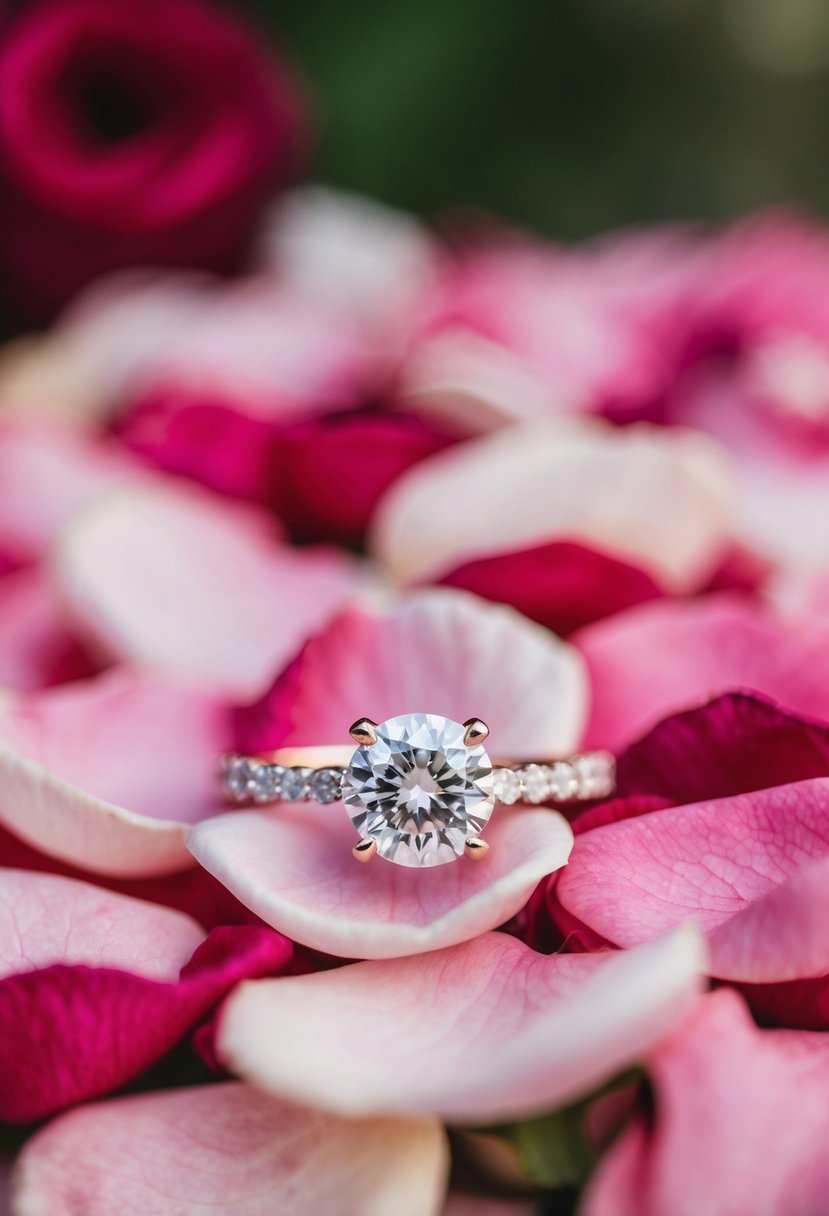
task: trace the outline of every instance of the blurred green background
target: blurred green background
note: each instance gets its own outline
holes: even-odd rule
[[[829,0],[469,0],[236,0],[265,23],[299,63],[317,96],[320,137],[316,173],[322,180],[428,214],[458,205],[474,205],[559,236],[577,237],[629,223],[688,217],[718,220],[765,205],[791,202],[829,213]]]

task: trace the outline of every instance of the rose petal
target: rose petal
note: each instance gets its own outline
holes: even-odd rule
[[[477,435],[510,424],[545,420],[558,413],[579,411],[588,405],[585,394],[553,372],[543,375],[525,358],[467,329],[454,327],[421,339],[408,354],[402,368],[399,400],[403,407],[469,435]]]
[[[276,812],[239,812],[205,821],[190,833],[189,845],[197,860],[260,917],[304,946],[344,957],[384,958],[414,954],[465,941],[508,920],[520,909],[539,880],[566,863],[572,842],[571,828],[560,814],[546,810],[509,811],[495,818],[486,831],[491,850],[486,859],[474,865],[461,858],[456,864],[418,871],[380,861],[368,868],[358,865],[351,853],[356,833],[341,806],[317,807],[305,804],[280,807]]]
[[[266,217],[260,241],[261,260],[278,276],[279,282],[304,296],[342,313],[352,324],[355,315],[373,343],[392,350],[408,338],[415,318],[433,289],[439,250],[426,229],[414,217],[368,198],[314,185],[296,189],[282,199],[270,218]]]
[[[705,957],[699,938],[689,927],[638,951],[599,955],[539,955],[506,934],[489,934],[461,946],[409,959],[355,964],[320,974],[243,986],[223,1008],[217,1048],[231,1069],[265,1089],[353,1117],[374,1113],[439,1114],[451,1121],[481,1122],[535,1113],[576,1098],[648,1052],[694,1001]]]
[[[122,1098],[73,1111],[43,1129],[24,1149],[17,1174],[18,1210],[28,1216],[68,1216],[81,1210],[87,1216],[201,1216],[207,1210],[219,1216],[303,1216],[318,1212],[331,1216],[439,1216],[449,1159],[444,1135],[436,1123],[380,1120],[350,1122],[275,1100],[237,1083]]]
[[[306,646],[299,660],[261,703],[237,715],[236,747],[244,751],[266,750],[287,743],[299,745],[330,744],[346,739],[349,724],[366,715],[379,722],[400,713],[427,711],[463,721],[475,715],[488,723],[493,757],[527,758],[570,752],[578,745],[586,712],[586,686],[578,652],[509,609],[488,605],[468,594],[447,589],[416,592],[401,600],[386,616],[353,611],[343,614]]]
[[[114,878],[96,874],[94,880],[97,887],[182,911],[197,921],[206,931],[218,926],[255,923],[259,920],[215,879],[199,866],[192,865],[187,870],[144,878]],[[3,866],[39,873],[56,874],[88,883],[90,874],[37,850],[0,827],[0,858]]]
[[[785,981],[829,972],[829,778],[819,778],[750,794],[668,809],[620,821],[580,834],[569,865],[556,886],[556,896],[566,910],[609,941],[626,947],[645,941],[692,917],[709,935],[712,975],[750,982]]]
[[[282,427],[276,443],[276,467],[272,477],[271,500],[279,515],[289,527],[294,538],[301,541],[330,540],[346,545],[361,544],[378,502],[391,485],[412,466],[446,447],[454,437],[412,414],[394,413],[371,408],[304,419]]]
[[[0,979],[0,1121],[27,1122],[45,1117],[66,1106],[103,1094],[126,1084],[164,1056],[240,981],[252,977],[277,974],[290,959],[291,945],[279,935],[257,925],[215,929],[181,971],[180,979],[162,980],[120,969],[121,957],[141,951],[140,931],[150,926],[152,917],[139,906],[134,929],[127,929],[132,946],[113,948],[82,927],[70,952],[83,956],[83,935],[88,938],[88,954],[99,954],[100,965],[58,963]],[[102,893],[100,906],[106,911],[122,900],[116,928],[125,929],[129,911],[126,898]],[[162,960],[159,945],[145,939],[147,966],[159,966]],[[155,909],[156,925],[181,914]],[[73,892],[68,892],[69,910],[78,902]],[[105,964],[108,954],[116,958],[116,966]],[[16,913],[25,907],[25,888]],[[167,950],[165,965],[173,959],[173,949]]]
[[[100,493],[144,476],[125,452],[103,441],[93,441],[82,428],[56,422],[25,422],[15,418],[0,425],[0,549],[22,561],[31,561],[42,557],[60,529],[75,511],[93,501]]]
[[[53,589],[39,567],[28,567],[8,574],[0,579],[0,686],[21,691],[35,690],[65,680],[94,674],[98,665],[84,650],[75,638],[60,608]]]
[[[200,692],[157,677],[113,671],[95,679],[8,700],[0,706],[0,823],[41,851],[94,872],[125,877],[167,873],[187,867],[191,862],[184,845],[185,825],[216,811],[215,777],[217,757],[226,745],[226,719],[223,704]]]
[[[559,634],[566,635],[583,626],[661,595],[653,580],[637,568],[610,556],[571,542],[562,541],[532,548],[468,561],[441,577],[441,584],[468,590],[485,599],[509,604],[529,618]]]
[[[574,639],[589,665],[593,695],[588,738],[591,745],[620,749],[652,726],[665,715],[733,689],[750,689],[779,699],[786,708],[813,717],[829,717],[829,621],[815,617],[786,620],[734,596],[720,595],[689,603],[661,602],[642,606],[583,630]]]
[[[292,657],[306,637],[328,620],[355,589],[352,567],[344,557],[326,552],[296,552],[276,544],[267,517],[249,508],[229,504],[194,488],[145,486],[103,497],[94,507],[76,518],[65,532],[56,554],[55,571],[62,596],[91,636],[112,655],[193,675],[225,694],[245,700],[262,692],[277,671]]]
[[[825,1035],[786,1031],[758,1031],[735,993],[720,990],[702,1001],[678,1034],[657,1051],[650,1063],[656,1115],[652,1126],[641,1117],[626,1129],[606,1155],[588,1188],[584,1206],[585,1216],[690,1216],[750,1213],[754,1216],[810,1216],[823,1210],[829,1189],[829,1158],[826,1153],[826,1128],[829,1121],[829,1041]]]
[[[9,975],[33,971],[56,963],[120,969],[150,979],[173,981],[205,936],[199,925],[187,915],[143,901],[106,891],[91,884],[60,876],[2,868],[0,872],[0,980]]]
[[[735,795],[824,775],[829,771],[829,726],[798,716],[757,695],[730,692],[704,705],[666,718],[617,759],[617,790],[624,795],[653,796],[678,804]],[[578,827],[598,826],[604,811],[601,807],[578,818]]]
[[[725,546],[726,479],[719,448],[697,433],[644,428],[612,429],[594,421],[568,419],[535,426],[514,427],[451,449],[417,466],[395,484],[377,511],[373,548],[398,581],[414,581],[441,574],[467,560],[564,540],[579,542],[639,567],[665,590],[680,592],[696,588],[713,573]]]
[[[738,985],[739,990],[746,1000],[754,1015],[761,1025],[808,1030],[829,1030],[829,976],[824,975],[816,978],[780,983]]]

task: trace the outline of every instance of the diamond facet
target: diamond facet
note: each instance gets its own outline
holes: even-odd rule
[[[479,835],[489,818],[495,802],[492,767],[488,755],[480,744],[464,745],[465,726],[442,716],[418,713],[393,718],[376,726],[377,742],[357,748],[343,779],[342,794],[351,820],[362,837],[375,839],[379,856],[408,867],[433,866],[453,861],[463,854],[466,839]]]

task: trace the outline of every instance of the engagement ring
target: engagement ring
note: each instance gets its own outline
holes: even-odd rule
[[[496,804],[567,802],[607,797],[614,790],[615,766],[611,753],[597,750],[563,759],[549,758],[532,762],[491,761],[483,746],[490,729],[477,718],[461,723],[436,715],[417,713],[397,716],[377,725],[367,717],[354,723],[349,731],[358,748],[285,748],[260,758],[231,754],[223,759],[222,780],[225,797],[233,804],[295,803],[309,800],[328,805],[342,799],[360,838],[353,851],[358,860],[369,861],[375,854],[404,867],[442,865],[463,855],[481,859],[490,847],[480,836]]]

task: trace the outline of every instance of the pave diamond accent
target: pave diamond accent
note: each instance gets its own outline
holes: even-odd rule
[[[496,800],[506,805],[511,805],[520,800],[522,793],[522,783],[521,776],[513,769],[506,767],[494,769],[493,790]]]
[[[322,804],[328,804],[338,801],[342,796],[343,770],[338,768],[323,768],[315,771],[311,777],[309,785],[309,792],[311,798]]]
[[[281,791],[280,796],[283,801],[290,802],[296,802],[304,800],[309,796],[310,788],[310,781],[314,771],[310,768],[304,767],[293,767],[284,769],[281,782]]]
[[[223,782],[225,791],[228,797],[234,801],[245,801],[252,794],[252,779],[257,765],[251,760],[241,756],[234,755],[226,758],[223,774]]]
[[[277,799],[281,796],[281,783],[285,771],[282,766],[269,764],[259,764],[252,775],[250,782],[250,795],[256,803],[268,803]]]
[[[541,804],[551,793],[549,770],[546,765],[530,764],[518,770],[522,783],[524,801],[534,804]]]
[[[465,746],[463,724],[435,715],[417,713],[398,716],[376,726],[377,742],[357,749],[344,776],[342,794],[350,817],[361,837],[375,839],[379,856],[408,867],[434,866],[453,861],[463,854],[466,840],[481,833],[495,804],[492,765],[482,745]]]

